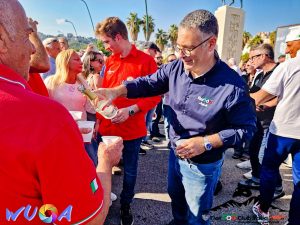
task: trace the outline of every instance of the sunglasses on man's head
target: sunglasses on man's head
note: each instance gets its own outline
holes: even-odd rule
[[[90,61],[97,61],[102,64],[103,64],[104,61],[101,59],[95,59]]]

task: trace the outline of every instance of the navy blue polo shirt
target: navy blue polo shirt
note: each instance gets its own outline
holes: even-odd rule
[[[147,97],[159,95],[169,92],[169,100],[168,104],[171,108],[170,123],[170,139],[172,148],[176,147],[175,142],[180,139],[185,139],[197,136],[203,136],[218,133],[223,141],[223,146],[218,149],[213,149],[202,154],[194,157],[191,160],[198,163],[207,163],[214,162],[221,159],[223,153],[227,148],[241,145],[246,139],[250,139],[253,135],[256,129],[256,117],[252,101],[248,94],[248,90],[245,83],[240,76],[218,58],[216,64],[206,73],[202,76],[195,79],[184,68],[184,63],[180,60],[176,60],[171,63],[164,65],[154,74],[124,83],[128,91],[127,96],[129,98]]]

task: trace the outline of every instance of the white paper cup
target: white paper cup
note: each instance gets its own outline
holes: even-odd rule
[[[94,126],[95,122],[93,121],[77,121],[78,127],[81,128],[90,128],[91,130],[92,131],[86,134],[82,134],[83,140],[86,143],[90,143],[93,135]]]
[[[83,113],[80,111],[69,111],[69,112],[75,121],[81,120],[82,118]]]
[[[186,141],[188,139],[180,139],[178,140],[177,140],[175,144],[176,144],[177,147]]]
[[[102,136],[102,139],[103,143],[107,145],[114,142],[119,138],[121,137],[117,136]]]

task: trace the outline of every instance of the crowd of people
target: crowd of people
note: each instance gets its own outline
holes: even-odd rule
[[[260,200],[254,204],[252,209],[260,224],[267,225],[270,219],[269,210],[272,201],[285,195],[278,167],[291,155],[294,185],[287,225],[299,225],[300,197],[300,59],[296,52],[300,49],[300,30],[293,30],[286,36],[287,52],[292,59],[287,60],[281,55],[275,63],[273,46],[266,44],[261,44],[250,49],[248,60],[239,68],[234,57],[223,62],[215,49],[219,32],[217,18],[208,10],[196,10],[186,15],[179,24],[175,52],[165,56],[155,43],[147,42],[139,49],[129,41],[126,25],[117,17],[109,17],[98,23],[95,30],[96,37],[103,42],[105,49],[112,54],[108,57],[91,44],[81,53],[69,48],[68,40],[63,37],[52,37],[41,41],[37,34],[38,22],[26,17],[24,10],[18,0],[0,0],[0,114],[1,122],[0,133],[0,179],[2,183],[0,187],[0,211],[8,213],[27,205],[40,207],[50,203],[59,209],[65,209],[68,205],[72,205],[72,221],[60,220],[58,224],[103,224],[113,200],[117,198],[111,191],[113,167],[122,164],[123,186],[120,195],[120,225],[134,225],[134,215],[131,209],[137,177],[139,155],[146,155],[146,150],[154,148],[153,143],[166,139],[169,143],[168,182],[167,190],[170,197],[173,219],[168,225],[210,225],[210,212],[214,196],[222,189],[221,174],[225,150],[234,148],[233,159],[246,159],[236,167],[252,169],[238,185],[242,188],[260,190]],[[101,98],[106,100],[105,107],[112,105],[117,109],[116,115],[109,119],[97,108]],[[78,127],[77,121],[91,121],[95,123],[94,129]],[[85,143],[82,136],[93,131],[93,138]],[[116,140],[103,144],[104,136],[116,136]],[[43,224],[39,217],[33,217],[29,224]],[[17,217],[16,224],[27,224],[26,218]],[[11,224],[6,214],[6,220],[0,215],[0,224]],[[159,125],[164,122],[165,133],[160,133]],[[79,119],[73,115],[74,111],[80,113]],[[82,94],[82,87],[91,94]]]

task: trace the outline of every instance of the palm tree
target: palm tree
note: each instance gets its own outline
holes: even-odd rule
[[[270,43],[272,46],[273,47],[274,47],[276,39],[276,35],[277,33],[278,32],[274,31],[270,33],[269,40],[270,38]]]
[[[162,29],[158,29],[158,31],[155,36],[156,36],[156,43],[162,52],[164,50],[164,46],[168,43],[168,34],[164,31]]]
[[[146,16],[145,14],[142,20],[142,24],[144,36],[146,41],[149,41],[152,33],[154,32],[155,25],[154,23],[154,19],[150,16],[148,16],[148,36],[146,33],[147,30],[146,25],[147,27],[146,23],[147,24]]]
[[[249,46],[250,48],[254,46],[256,46],[263,43],[263,41],[261,37],[262,36],[257,35],[253,37],[249,42]]]
[[[245,46],[252,37],[252,35],[248,32],[244,31],[243,34],[243,41],[242,46],[244,49]]]
[[[141,20],[138,18],[137,13],[130,13],[130,15],[127,19],[127,25],[129,30],[130,36],[133,42],[137,42],[136,41],[138,37],[138,34],[140,30]]]
[[[173,24],[172,24],[169,29],[169,39],[171,43],[173,51],[175,48],[175,47],[178,35],[178,29],[177,25]]]

